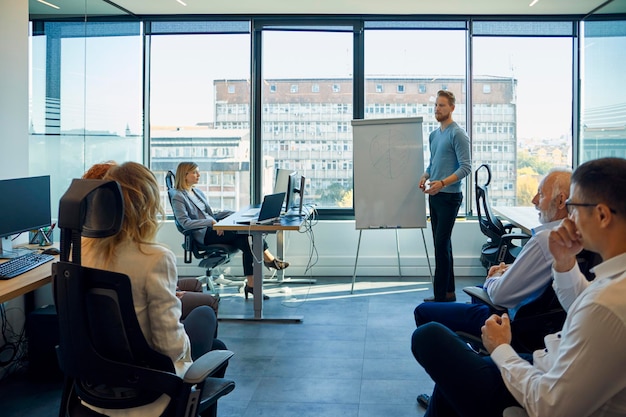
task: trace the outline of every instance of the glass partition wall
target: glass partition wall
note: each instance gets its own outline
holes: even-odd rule
[[[140,23],[87,22],[37,22],[31,25],[30,50],[30,82],[29,169],[31,175],[51,175],[52,208],[56,218],[58,202],[73,178],[79,178],[92,164],[106,160],[143,162],[143,143],[144,145],[142,71],[143,42]]]
[[[503,21],[453,18],[433,21],[381,18],[355,19],[284,17],[274,19],[238,16],[234,19],[181,21],[170,18],[153,21],[33,21],[31,41],[31,174],[51,173],[53,201],[93,163],[109,160],[144,162],[162,182],[163,175],[183,160],[193,160],[202,167],[201,185],[215,207],[237,210],[272,190],[276,168],[295,170],[306,177],[305,202],[317,204],[320,215],[352,215],[352,118],[424,117],[424,139],[437,124],[433,116],[434,96],[439,89],[453,90],[458,98],[454,119],[468,130],[472,143],[473,167],[489,162],[493,173],[491,192],[495,205],[529,205],[540,177],[552,166],[576,166],[579,162],[600,156],[626,154],[626,107],[618,78],[624,56],[626,20],[584,21],[569,20]],[[472,215],[472,178],[466,180],[465,214]]]
[[[626,63],[626,21],[594,21],[584,22],[582,26],[583,40],[581,51],[581,91],[579,128],[580,132],[580,149],[577,164],[600,157],[617,157],[626,158],[626,85],[624,81],[624,70]]]

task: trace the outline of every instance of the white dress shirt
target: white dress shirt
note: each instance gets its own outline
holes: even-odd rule
[[[490,356],[500,369],[504,382],[509,390],[530,416],[569,417],[575,416],[614,417],[626,415],[626,254],[620,254],[593,268],[597,278],[589,284],[576,264],[571,271],[560,273],[553,271],[555,291],[561,303],[568,313],[562,332],[545,337],[546,349],[535,351],[533,366],[518,356],[510,345],[499,345]]]

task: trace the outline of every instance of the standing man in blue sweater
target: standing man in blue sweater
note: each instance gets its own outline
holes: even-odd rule
[[[470,143],[468,135],[452,118],[452,114],[455,108],[455,96],[451,91],[441,90],[437,94],[435,109],[435,117],[441,126],[429,134],[430,158],[429,165],[420,180],[419,187],[424,193],[429,195],[429,202],[431,222],[434,244],[436,265],[433,285],[434,291],[434,296],[423,300],[427,302],[456,302],[451,239],[452,230],[463,198],[461,187],[461,180],[471,173]]]

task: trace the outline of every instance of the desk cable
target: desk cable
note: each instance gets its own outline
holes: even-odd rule
[[[303,223],[298,232],[301,233],[306,233],[309,237],[310,244],[307,263],[305,267],[305,276],[308,275],[313,279],[312,269],[318,261],[319,258],[317,249],[315,245],[315,240],[313,230],[313,226],[318,223],[317,212],[314,205],[306,206],[310,214]],[[308,288],[303,300],[297,303],[289,302],[282,302],[283,305],[290,308],[297,308],[304,302],[307,300],[311,289],[311,284],[309,284]],[[248,243],[253,256],[254,262],[261,264],[264,259],[257,259],[256,255],[252,247],[251,225],[248,225]],[[262,233],[262,241],[264,241],[268,233]],[[272,274],[275,275],[276,271]]]
[[[303,223],[298,232],[307,234],[310,242],[307,263],[305,267],[305,276],[310,276],[312,282],[314,281],[312,268],[318,261],[319,257],[315,242],[313,227],[318,221],[317,216],[317,212],[314,205],[306,206],[310,214]],[[293,301],[284,300],[281,305],[291,308],[298,308],[308,300],[313,284],[309,284],[307,290],[302,299],[295,302]]]
[[[8,375],[19,368],[23,361],[26,355],[26,348],[25,325],[19,333],[14,330],[7,318],[7,311],[4,303],[0,303],[1,333],[4,343],[0,348],[0,367],[14,366],[14,369],[8,369],[4,376]],[[20,309],[14,308],[10,310],[18,310],[24,312]]]

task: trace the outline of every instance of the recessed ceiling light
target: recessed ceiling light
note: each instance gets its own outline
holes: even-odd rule
[[[188,6],[187,5],[184,1],[180,0],[176,0],[178,3],[184,6]]]
[[[535,5],[539,0],[533,0],[529,5],[529,7],[531,7]]]
[[[37,0],[38,2],[55,9],[60,9],[60,7],[58,6],[43,0]]]

